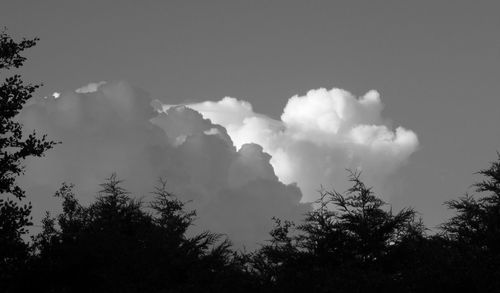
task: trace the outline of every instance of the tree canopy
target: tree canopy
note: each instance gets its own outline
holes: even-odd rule
[[[71,185],[64,184],[55,195],[62,199],[63,212],[56,217],[46,216],[43,222],[43,231],[35,238],[34,245],[37,253],[31,264],[30,274],[35,280],[36,288],[25,287],[22,289],[36,289],[49,292],[199,292],[221,292],[237,290],[236,284],[241,285],[238,281],[242,276],[237,255],[231,250],[229,241],[216,234],[207,231],[193,236],[187,236],[187,230],[193,223],[195,212],[185,210],[184,203],[166,190],[166,182],[161,180],[154,193],[155,198],[149,206],[149,213],[142,202],[131,198],[127,191],[121,187],[121,182],[113,175],[102,185],[102,190],[94,203],[87,207],[80,205],[74,193]]]
[[[16,121],[16,117],[30,98],[39,85],[26,84],[22,81],[21,76],[17,74],[5,77],[8,70],[21,67],[27,59],[22,56],[23,51],[34,46],[39,39],[24,39],[18,42],[12,39],[3,29],[0,33],[0,77],[5,78],[0,85],[0,236],[0,283],[6,283],[15,275],[20,263],[24,262],[28,253],[28,247],[21,237],[27,232],[26,227],[31,225],[31,204],[21,202],[25,197],[25,192],[16,182],[16,178],[24,173],[23,160],[29,157],[39,157],[54,146],[55,142],[46,139],[46,135],[38,136],[34,131],[29,134],[24,133],[22,124]]]

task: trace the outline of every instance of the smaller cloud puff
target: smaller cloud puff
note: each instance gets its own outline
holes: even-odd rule
[[[99,81],[101,82],[91,83],[90,83],[75,90],[76,93],[92,93],[97,91],[99,87],[107,83],[105,82],[107,81]]]

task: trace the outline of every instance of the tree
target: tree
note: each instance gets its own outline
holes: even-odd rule
[[[34,132],[24,137],[22,124],[15,120],[17,116],[39,85],[26,84],[22,81],[21,76],[17,74],[6,78],[0,85],[0,283],[5,285],[12,279],[27,256],[27,246],[22,239],[22,235],[27,232],[26,227],[30,225],[31,204],[21,202],[25,197],[25,191],[16,184],[16,178],[23,174],[24,168],[22,164],[25,159],[32,156],[39,157],[54,146],[55,142],[47,140],[45,135],[40,137]],[[34,46],[39,39],[24,39],[19,42],[14,41],[3,29],[0,33],[0,71],[2,75],[8,70],[21,67],[27,59],[20,54],[25,50]]]
[[[228,241],[221,239],[220,235],[208,232],[188,237],[187,231],[193,222],[196,213],[184,210],[184,203],[166,190],[166,182],[162,180],[154,191],[155,198],[151,205],[151,212],[146,212],[143,202],[132,199],[126,190],[121,187],[121,181],[112,176],[102,186],[102,190],[94,203],[87,207],[80,205],[70,185],[63,185],[55,196],[62,198],[63,212],[55,218],[48,216],[44,219],[44,229],[35,239],[37,254],[31,265],[32,269],[30,276],[37,288],[21,288],[55,292],[235,292],[237,286],[244,282],[244,275],[240,269],[239,259],[235,257]]]
[[[443,236],[449,243],[449,247],[455,251],[454,260],[454,266],[459,269],[462,276],[468,276],[461,279],[475,284],[474,289],[486,292],[500,290],[500,166],[500,153],[497,153],[497,160],[491,163],[489,168],[480,170],[478,174],[483,175],[484,179],[474,184],[475,191],[482,196],[468,194],[458,199],[444,203],[456,213],[452,218],[442,225]]]
[[[442,226],[443,230],[449,238],[460,242],[476,250],[490,252],[496,254],[500,254],[500,153],[497,153],[498,158],[496,162],[492,162],[489,168],[480,170],[478,174],[482,175],[486,178],[473,185],[476,192],[485,194],[485,196],[479,198],[467,194],[459,199],[446,202],[446,205],[451,209],[455,210],[457,214]]]
[[[392,251],[411,233],[422,233],[419,222],[415,220],[416,212],[408,207],[395,214],[383,208],[385,203],[374,195],[373,191],[361,181],[359,172],[349,172],[349,179],[353,186],[343,194],[336,191],[321,191],[316,210],[307,214],[304,223],[297,226],[293,223],[278,221],[276,228],[272,231],[270,244],[264,246],[254,256],[254,267],[256,272],[263,279],[270,291],[278,290],[281,292],[290,291],[311,290],[315,292],[331,292],[334,287],[336,292],[364,292],[368,290],[381,290],[389,286],[397,273],[386,266]]]

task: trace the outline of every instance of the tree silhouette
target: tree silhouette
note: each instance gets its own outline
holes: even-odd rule
[[[441,226],[441,231],[433,236],[425,237],[418,233],[410,233],[390,254],[391,263],[399,273],[396,285],[400,292],[498,292],[500,288],[500,264],[499,249],[500,231],[498,227],[500,223],[500,188],[500,154],[497,161],[487,168],[477,172],[486,178],[474,185],[477,192],[486,193],[483,197],[474,196],[467,194],[463,197],[444,203],[451,209],[455,211],[455,215]]]
[[[28,247],[22,239],[22,235],[27,233],[26,227],[31,225],[31,204],[21,202],[25,197],[25,191],[16,184],[16,178],[23,174],[24,168],[22,164],[23,160],[32,156],[40,157],[49,149],[53,147],[55,143],[47,140],[46,136],[38,137],[35,132],[23,137],[23,126],[15,119],[27,101],[32,97],[32,93],[40,86],[36,85],[26,84],[21,80],[21,75],[14,75],[6,78],[0,85],[0,287],[7,287],[19,273],[19,269],[26,260],[28,252]],[[0,33],[0,71],[2,76],[6,70],[21,67],[26,59],[20,54],[25,50],[35,45],[38,39],[24,39],[19,42],[14,41],[3,29]]]
[[[382,209],[385,203],[374,195],[372,189],[365,186],[358,172],[350,172],[348,177],[353,186],[343,194],[336,191],[321,191],[316,210],[307,214],[304,223],[297,226],[293,223],[277,220],[275,229],[271,233],[271,241],[253,256],[253,264],[254,272],[261,277],[266,287],[271,291],[287,292],[292,291],[311,290],[315,292],[349,292],[364,292],[368,290],[383,290],[396,272],[382,272],[381,269],[394,248],[400,244],[411,233],[421,233],[420,224],[415,219],[415,212],[411,209],[404,209],[394,215],[391,210]]]
[[[166,190],[166,182],[162,180],[154,192],[155,198],[151,205],[151,212],[146,212],[142,202],[132,199],[126,190],[121,187],[121,182],[112,176],[102,185],[102,189],[95,203],[85,207],[78,203],[70,185],[63,185],[55,195],[63,199],[63,212],[55,218],[48,216],[44,219],[44,229],[35,239],[35,246],[38,253],[32,265],[31,277],[35,278],[38,290],[53,292],[234,292],[244,281],[245,276],[240,268],[241,264],[230,247],[230,243],[217,234],[206,232],[192,236],[187,236],[188,228],[192,225],[195,215],[194,211],[184,211],[184,203]]]
[[[497,161],[491,163],[490,168],[479,170],[478,174],[484,176],[483,180],[474,184],[475,191],[483,195],[479,197],[467,194],[459,199],[449,201],[444,203],[456,213],[452,218],[442,225],[443,237],[449,242],[448,246],[456,252],[454,256],[454,267],[462,277],[460,283],[469,286],[475,290],[488,291],[500,291],[500,165],[500,153],[497,153]]]
[[[475,249],[490,252],[496,254],[500,253],[500,153],[497,153],[498,161],[491,163],[490,167],[477,172],[486,178],[474,185],[476,192],[486,193],[485,197],[477,198],[468,194],[456,200],[449,201],[446,203],[449,208],[455,210],[457,214],[442,226],[444,230],[449,238],[459,241],[463,244]]]

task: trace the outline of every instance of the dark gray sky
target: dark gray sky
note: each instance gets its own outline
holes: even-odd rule
[[[420,149],[411,156],[409,162],[390,178],[394,207],[412,206],[421,212],[427,225],[435,226],[448,216],[442,202],[463,194],[477,178],[472,174],[496,158],[495,152],[500,149],[500,1],[195,1],[7,1],[0,5],[0,24],[6,26],[13,36],[39,37],[42,41],[28,53],[29,61],[22,71],[26,80],[41,81],[46,85],[38,92],[41,96],[57,91],[70,91],[90,82],[124,80],[147,91],[154,97],[167,103],[196,102],[232,96],[251,101],[255,111],[278,119],[288,98],[296,94],[304,95],[309,89],[340,87],[360,96],[372,89],[379,90],[384,106],[383,116],[391,118],[394,126],[402,125],[416,132],[420,142]]]

